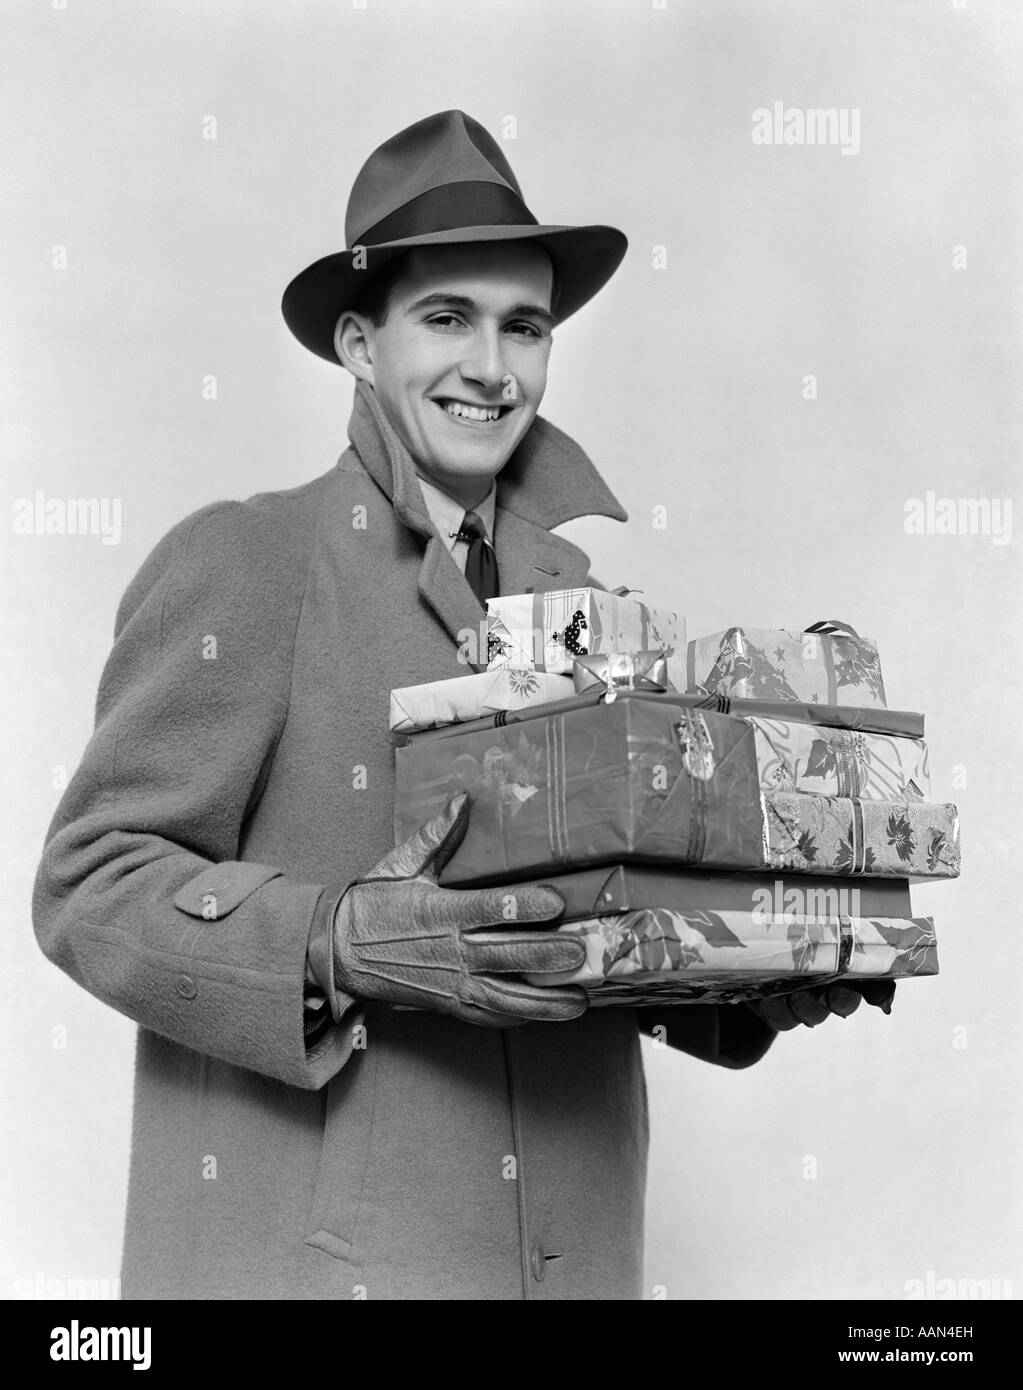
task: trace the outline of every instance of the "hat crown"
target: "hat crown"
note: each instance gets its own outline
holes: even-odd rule
[[[521,199],[522,194],[514,174],[499,145],[481,124],[460,110],[449,110],[424,118],[395,135],[374,151],[363,165],[353,185],[346,212],[345,233],[348,248],[358,245],[366,233],[417,197],[448,184],[483,182],[504,186]]]

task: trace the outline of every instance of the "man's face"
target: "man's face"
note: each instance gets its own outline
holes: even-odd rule
[[[546,253],[536,245],[510,243],[418,248],[410,254],[401,277],[392,288],[383,325],[366,324],[366,345],[371,372],[366,373],[388,418],[422,473],[468,506],[481,499],[531,425],[545,392],[553,320],[550,314],[553,269]]]

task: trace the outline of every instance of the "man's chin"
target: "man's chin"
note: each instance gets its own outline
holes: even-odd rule
[[[512,440],[472,441],[460,449],[436,448],[429,451],[426,467],[432,474],[441,475],[451,481],[465,481],[497,476],[508,462],[520,442],[517,438]]]
[[[507,458],[503,459],[499,465],[495,462],[492,467],[484,466],[478,457],[472,464],[449,459],[444,461],[432,460],[426,464],[417,464],[417,470],[429,480],[445,491],[451,492],[471,484],[477,484],[481,490],[488,490],[490,482],[498,476],[507,462]]]

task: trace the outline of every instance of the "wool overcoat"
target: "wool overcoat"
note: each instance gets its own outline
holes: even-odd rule
[[[466,674],[458,643],[478,628],[484,611],[430,521],[412,462],[368,386],[357,385],[348,448],[330,472],[300,487],[207,506],[172,528],[125,591],[98,694],[95,732],[54,816],[37,876],[33,917],[42,951],[82,986],[138,1023],[132,1146],[122,1277],[124,1298],[622,1299],[640,1297],[647,1124],[639,1029],[662,1023],[672,1044],[729,1068],[761,1057],[773,1035],[743,1006],[591,1011],[577,1021],[496,1031],[433,1014],[352,1008],[310,1052],[303,1031],[305,954],[318,903],[375,864],[393,844],[393,751],[387,726],[390,688]],[[495,540],[503,593],[577,586],[588,581],[588,556],[548,529],[582,513],[626,517],[583,450],[539,417],[498,478]]]

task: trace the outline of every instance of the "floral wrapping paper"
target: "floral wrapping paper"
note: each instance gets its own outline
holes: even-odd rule
[[[919,739],[863,733],[859,731],[755,717],[749,720],[756,730],[756,744],[761,783],[763,790],[801,790],[829,796],[854,797],[895,801],[923,801],[929,798],[930,784],[926,743]]]
[[[938,973],[936,938],[931,918],[857,918],[821,919],[790,915],[767,917],[749,913],[654,909],[595,917],[561,924],[558,933],[579,938],[587,951],[584,963],[575,971],[525,977],[534,985],[582,985],[593,1005],[637,1007],[646,1004],[698,1002],[737,1002],[814,986],[839,979],[897,979]]]
[[[886,702],[878,652],[874,641],[854,636],[735,627],[687,643],[686,689],[744,697],[877,707],[884,707]]]
[[[772,869],[822,874],[941,878],[958,876],[960,865],[959,821],[956,807],[949,803],[876,801],[781,791],[764,794],[767,866]]]
[[[390,731],[395,732],[412,732],[571,697],[575,691],[571,677],[504,665],[499,669],[393,690],[390,697]]]
[[[437,812],[458,789],[471,791],[471,809],[466,834],[439,878],[442,884],[513,880],[549,871],[553,866],[608,862],[631,857],[756,868],[763,859],[763,826],[753,729],[743,720],[671,704],[622,697],[611,704],[594,704],[501,727],[439,737],[421,736],[396,749],[395,840],[400,843]]]
[[[669,681],[676,690],[685,689],[686,632],[684,618],[672,611],[651,607],[638,600],[589,587],[501,597],[487,601],[489,670],[508,664],[559,674],[571,674],[576,656],[661,649],[665,654]]]

